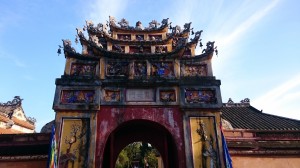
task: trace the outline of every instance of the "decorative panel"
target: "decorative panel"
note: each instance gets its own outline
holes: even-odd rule
[[[149,35],[149,40],[162,40],[162,35]]]
[[[186,88],[185,91],[185,99],[186,103],[197,103],[212,104],[216,104],[217,102],[215,91],[216,90],[212,89],[206,88],[208,89],[203,88],[199,89],[191,88]]]
[[[159,93],[159,98],[161,102],[176,102],[176,94],[175,90],[160,90]]]
[[[126,101],[131,102],[154,102],[155,100],[155,94],[154,89],[127,89],[126,92]]]
[[[118,41],[119,40],[131,40],[131,34],[117,34]]]
[[[66,104],[79,103],[93,103],[94,101],[95,95],[95,91],[93,90],[62,90],[61,92],[60,103]]]
[[[72,63],[71,68],[70,75],[77,76],[94,76],[96,72],[96,65],[94,64],[88,64],[76,63]]]
[[[122,91],[118,90],[105,89],[104,92],[103,100],[107,102],[120,102],[121,96],[121,92]]]
[[[155,53],[166,53],[167,51],[167,46],[163,46],[159,45],[161,46],[155,46]]]
[[[136,40],[141,41],[145,40],[144,39],[144,35],[136,35]]]
[[[207,76],[207,65],[205,64],[187,64],[183,65],[182,63],[181,72],[181,76]]]
[[[89,145],[90,129],[90,125],[89,118],[82,118],[76,119],[78,118],[74,119],[63,119],[62,123],[62,127],[60,141],[59,165],[59,167],[67,168],[80,167],[89,167],[88,158]]]
[[[114,44],[112,47],[112,51],[124,53],[125,51],[125,46],[122,46]]]
[[[220,167],[220,161],[218,155],[218,140],[216,134],[215,121],[214,117],[190,117],[191,140],[192,147],[193,161],[193,167],[199,167],[204,168],[209,167],[211,168]]]
[[[151,53],[151,47],[149,46],[130,46],[129,49],[129,53]]]
[[[134,64],[134,76],[136,77],[140,77],[147,76],[147,62],[145,61],[135,61]]]
[[[175,77],[174,72],[174,65],[172,61],[162,61],[158,62],[153,62],[152,64],[151,71],[151,75],[155,77],[155,76],[158,77],[169,78],[173,78]]]
[[[129,63],[125,61],[115,61],[109,60],[108,62],[107,60],[106,67],[106,75],[109,76],[117,76],[121,77],[124,76],[128,76],[129,67]]]

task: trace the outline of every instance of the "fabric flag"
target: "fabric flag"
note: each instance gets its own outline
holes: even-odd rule
[[[222,130],[221,129],[222,143],[223,149],[225,161],[225,164],[226,168],[232,168],[232,162],[229,152],[225,138]]]
[[[51,138],[51,142],[49,151],[48,158],[47,168],[57,168],[57,149],[55,132],[55,124],[53,124],[52,129]]]

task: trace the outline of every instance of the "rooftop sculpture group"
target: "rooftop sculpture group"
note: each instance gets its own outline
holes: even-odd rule
[[[202,30],[194,33],[193,28],[191,28],[191,22],[185,24],[183,29],[177,25],[172,28],[171,21],[169,24],[169,18],[165,19],[160,23],[155,20],[153,20],[149,23],[149,27],[143,27],[140,21],[137,22],[135,27],[129,25],[129,22],[123,18],[118,23],[114,17],[110,16],[109,21],[105,24],[100,23],[96,25],[91,21],[86,21],[86,25],[82,28],[76,28],[77,32],[75,41],[76,45],[80,40],[81,44],[86,42],[87,47],[94,45],[99,52],[105,52],[107,56],[114,52],[122,53],[122,55],[126,55],[131,58],[138,54],[139,56],[144,52],[143,47],[145,45],[161,45],[171,40],[172,42],[173,49],[167,52],[159,49],[161,48],[156,49],[154,54],[161,54],[162,56],[169,55],[173,55],[172,52],[176,53],[190,45],[195,44],[197,45],[199,41],[200,42],[199,46],[202,48],[201,36]],[[145,37],[141,35],[137,35],[134,39],[126,35],[117,39],[114,37],[112,37],[111,31],[114,31],[115,29],[140,32],[140,33],[145,32],[160,31],[166,29],[166,30],[170,29],[172,31],[167,34],[167,38],[163,39],[158,36],[149,36],[149,39],[145,39]],[[125,53],[123,48],[121,48],[119,44],[120,42],[123,43],[129,42],[136,45],[140,46],[140,52],[134,54],[130,53]],[[67,39],[68,40],[63,40],[63,47],[59,46],[58,52],[56,53],[61,54],[61,47],[66,51],[76,53],[76,50],[71,45],[71,41]],[[217,55],[216,47],[214,47],[214,42],[208,42],[205,49],[203,49],[202,53],[207,54],[215,51]],[[106,48],[107,42],[112,42],[115,49],[108,52],[108,49]],[[189,34],[195,35],[188,41]],[[88,38],[84,35],[86,30],[88,34]],[[86,52],[85,55],[93,53],[94,51],[90,52]],[[151,53],[148,53],[148,57],[151,58]],[[113,55],[118,56],[116,53]],[[122,56],[125,58],[126,56]],[[110,29],[109,31],[108,26]]]

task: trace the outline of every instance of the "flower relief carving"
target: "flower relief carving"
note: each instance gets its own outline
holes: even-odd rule
[[[176,102],[176,94],[175,90],[160,90],[159,93],[159,98],[161,102]]]

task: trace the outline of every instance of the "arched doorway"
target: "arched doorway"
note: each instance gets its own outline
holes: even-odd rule
[[[144,120],[132,120],[122,124],[115,129],[110,135],[105,146],[105,149],[103,159],[103,163],[102,167],[109,168],[114,168],[118,156],[121,150],[129,144],[138,141],[151,143],[160,153],[164,164],[164,168],[170,168],[168,167],[177,168],[179,164],[177,150],[176,146],[172,137],[168,130],[158,123],[150,121]]]

